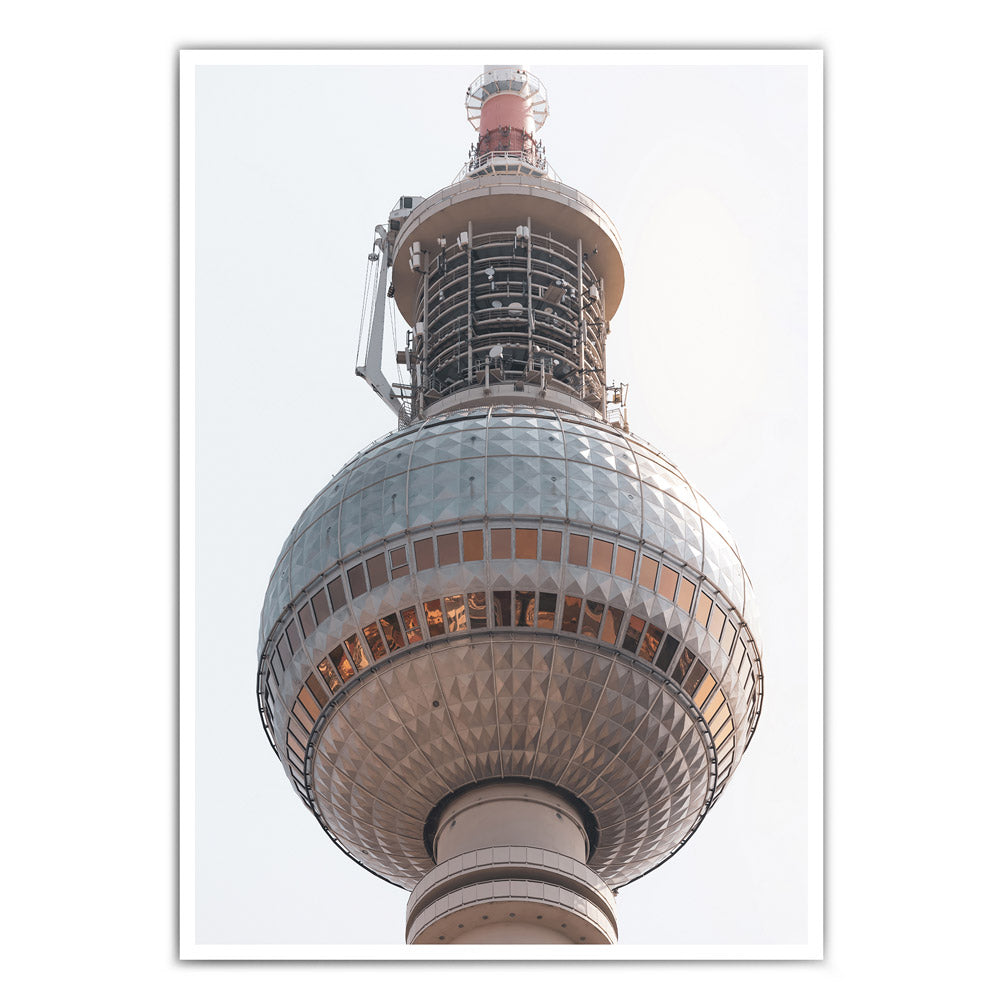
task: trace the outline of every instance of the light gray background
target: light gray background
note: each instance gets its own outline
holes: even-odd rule
[[[454,180],[474,136],[463,109],[464,91],[483,65],[394,67],[387,66],[199,66],[196,70],[196,797],[195,940],[200,944],[400,944],[406,893],[376,879],[341,855],[295,796],[262,732],[254,699],[258,614],[269,573],[287,532],[310,499],[355,452],[394,427],[394,418],[353,371],[371,232],[402,194],[427,195]],[[757,735],[725,794],[680,854],[618,895],[622,945],[802,945],[807,930],[807,683],[820,684],[820,665],[806,656],[807,68],[800,66],[657,66],[626,55],[613,66],[529,64],[548,88],[552,111],[540,137],[559,176],[604,206],[620,230],[625,252],[626,292],[609,340],[609,378],[628,381],[630,428],[665,452],[717,507],[735,535],[760,598],[766,700]]]
[[[526,966],[177,962],[177,789],[176,50],[194,45],[471,44],[495,39],[497,8],[445,2],[440,16],[398,0],[346,9],[325,1],[174,0],[168,5],[54,2],[3,8],[8,49],[1,63],[9,153],[3,162],[4,364],[5,495],[3,596],[11,624],[4,659],[29,711],[9,701],[5,718],[7,973],[25,995],[58,996],[94,982],[106,997],[265,998],[331,991],[426,998],[467,991],[483,998],[644,990],[788,1000],[895,992],[973,995],[994,977],[995,826],[990,786],[996,736],[974,711],[998,695],[989,649],[989,616],[954,612],[996,592],[995,477],[996,374],[995,273],[1000,144],[993,128],[998,72],[989,7],[976,0],[956,0],[947,8],[793,0],[719,0],[711,5],[621,0],[609,18],[607,4],[539,6],[504,39],[545,44],[822,46],[826,53],[828,166],[827,453],[827,952],[823,963],[546,964]],[[971,678],[971,708],[944,695],[941,678]],[[35,679],[73,683],[45,701],[41,729]],[[930,801],[956,810],[954,824],[926,823]],[[941,720],[963,749],[944,752]],[[254,835],[242,826],[233,843]]]

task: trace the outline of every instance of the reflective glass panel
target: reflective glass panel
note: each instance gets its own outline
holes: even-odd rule
[[[555,624],[555,617],[557,594],[543,592],[538,595],[538,614],[537,627],[547,629],[553,629]]]
[[[481,561],[484,557],[483,531],[479,529],[464,531],[462,539],[463,543],[463,557],[465,561]]]
[[[335,612],[346,605],[346,598],[342,578],[338,577],[329,583],[327,588],[330,596],[332,610]]]
[[[700,708],[704,703],[715,684],[714,679],[711,674],[706,674],[701,684],[692,698],[695,705]]]
[[[640,637],[646,621],[634,615],[630,617],[623,643],[623,648],[628,652],[634,653],[637,650]]]
[[[279,654],[282,665],[286,667],[291,663],[292,657],[292,652],[285,634],[282,634],[277,644],[276,649]]]
[[[491,554],[493,559],[507,559],[511,558],[511,533],[510,529],[496,529],[491,529]]]
[[[535,596],[534,592],[515,591],[515,627],[534,627],[534,610]]]
[[[656,666],[666,672],[679,644],[678,640],[674,636],[667,634],[663,641],[656,659]]]
[[[378,629],[377,623],[373,622],[364,626],[362,631],[367,641],[375,662],[386,655],[386,650]]]
[[[414,643],[422,641],[423,637],[420,624],[419,616],[415,607],[412,606],[401,610],[401,614],[408,641]]]
[[[330,693],[315,675],[311,671],[306,678],[306,683],[319,706],[324,706],[329,699]]]
[[[668,600],[673,601],[679,577],[679,574],[669,567],[663,564],[660,571],[659,585],[656,592]]]
[[[686,648],[682,650],[671,676],[676,683],[680,684],[689,669],[694,661],[694,653],[689,649]]]
[[[405,547],[399,547],[390,551],[391,575],[393,580],[409,574],[409,567],[407,561]]]
[[[330,653],[330,658],[333,664],[343,681],[348,680],[354,673],[353,667],[344,651],[343,647],[339,645]]]
[[[703,626],[707,627],[709,617],[712,607],[712,602],[710,597],[703,592],[698,599],[697,607],[695,615],[696,621]]]
[[[613,547],[612,543],[599,539],[595,538],[593,544],[593,552],[591,564],[592,568],[604,572],[611,573]]]
[[[707,672],[707,669],[701,661],[698,661],[683,686],[683,688],[688,695],[693,697]]]
[[[388,582],[388,576],[385,555],[384,553],[379,553],[368,559],[366,563],[371,587],[374,588],[383,585]]]
[[[309,733],[293,715],[289,719],[288,731],[292,733],[303,746],[307,745],[309,737]]]
[[[640,563],[639,584],[647,589],[653,590],[655,585],[658,563],[643,554]],[[672,599],[672,592],[669,599]]]
[[[726,617],[720,606],[716,605],[713,610],[709,621],[708,630],[713,637],[717,639],[721,638],[722,631],[727,623]]]
[[[717,710],[718,711],[724,700],[724,696],[721,688],[717,688],[715,692],[703,710],[703,714],[707,720],[711,720]]]
[[[439,535],[438,538],[438,549],[439,565],[444,566],[454,564],[460,562],[459,542],[459,536],[457,532]]]
[[[724,707],[721,711],[718,712],[712,720],[710,726],[710,733],[715,737],[717,742],[721,742],[731,729],[732,721],[728,709]],[[719,731],[727,724],[731,727],[724,734]]]
[[[315,720],[310,716],[299,699],[293,704],[292,713],[307,730],[311,730]]]
[[[308,636],[315,630],[315,621],[310,603],[306,603],[299,611],[299,619],[304,635]]]
[[[547,561],[553,561],[557,562],[561,560],[562,532],[553,530],[543,530],[541,544],[541,559]]]
[[[484,628],[488,626],[487,615],[487,609],[485,592],[475,592],[468,594],[468,609],[470,625],[472,629]]]
[[[367,585],[365,577],[363,564],[359,564],[349,569],[347,574],[352,597],[358,597],[367,592]]]
[[[290,734],[286,745],[293,755],[298,758],[300,764],[304,767],[305,755],[305,750],[291,734]]]
[[[428,627],[428,632],[431,637],[439,636],[445,634],[445,629],[443,617],[443,612],[440,600],[434,600],[423,603]]]
[[[335,691],[340,683],[340,678],[335,671],[329,658],[323,658],[318,665],[317,669],[327,684],[331,691]]]
[[[509,627],[511,624],[511,591],[496,591],[493,596],[494,606],[494,619],[496,627]]]
[[[565,632],[576,633],[579,622],[582,599],[574,596],[566,596],[564,600],[564,606],[561,630]]]
[[[574,565],[587,566],[589,562],[589,537],[585,535],[571,534],[569,544],[568,562]]]
[[[345,639],[345,644],[357,670],[359,672],[369,666],[369,661],[362,644],[356,634]]]
[[[444,599],[446,620],[448,632],[452,632],[465,630],[467,626],[464,598],[462,594],[446,596]]]
[[[414,541],[413,545],[416,567],[418,571],[435,567],[434,566],[433,538],[425,538]]]
[[[316,623],[321,623],[329,616],[330,612],[329,601],[325,590],[321,590],[311,599],[312,606]]]
[[[601,620],[603,613],[605,607],[603,603],[587,600],[584,607],[582,624],[581,625],[581,634],[593,639],[597,639]]]
[[[736,634],[736,630],[732,623],[727,621],[721,639],[721,644],[727,655],[732,651],[734,639]]]
[[[321,706],[316,701],[309,690],[304,685],[299,694],[298,699],[311,717],[314,722],[318,717],[321,710]]]
[[[394,652],[405,647],[405,642],[402,630],[400,627],[398,619],[395,614],[390,614],[380,619],[380,620],[387,647],[389,652]]]
[[[643,638],[638,651],[639,656],[648,662],[653,662],[654,656],[661,640],[663,635],[663,631],[650,623]]]
[[[301,640],[298,628],[295,622],[290,622],[286,630],[286,635],[291,649],[294,654],[301,646]]]
[[[602,641],[613,645],[617,643],[617,639],[621,624],[624,617],[624,611],[609,606],[604,621],[601,637]]]
[[[686,578],[682,577],[676,602],[686,613],[690,613],[691,605],[695,590],[694,584]]]
[[[516,558],[521,559],[536,559],[538,548],[538,529],[516,528]]]
[[[634,568],[636,552],[626,547],[619,545],[615,565],[615,575],[624,579],[631,579]]]

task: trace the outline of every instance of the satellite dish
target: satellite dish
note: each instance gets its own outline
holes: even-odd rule
[[[489,358],[503,358],[503,347],[500,345],[496,345],[490,349],[489,354]]]
[[[514,314],[520,313],[524,307],[518,302],[514,302],[509,305],[508,309],[509,313]]]
[[[492,307],[497,309],[502,307],[502,301],[497,299],[493,299],[491,303]]]

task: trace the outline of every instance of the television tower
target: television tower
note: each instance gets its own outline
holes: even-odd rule
[[[488,66],[467,90],[466,112],[478,135],[460,179],[428,197],[403,196],[376,232],[371,254],[368,338],[357,371],[396,413],[399,427],[358,454],[313,499],[292,529],[273,569],[261,615],[257,693],[265,731],[296,791],[336,845],[367,870],[410,891],[404,932],[407,943],[616,943],[616,891],[661,864],[687,842],[730,779],[755,730],[761,707],[762,678],[755,598],[736,545],[716,512],[666,457],[628,431],[624,386],[607,383],[605,343],[625,286],[620,239],[610,219],[594,201],[554,177],[537,136],[549,113],[545,88],[524,66]],[[389,298],[409,327],[394,384],[382,373],[382,331]]]

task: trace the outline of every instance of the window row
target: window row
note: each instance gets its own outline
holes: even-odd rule
[[[585,534],[569,533],[567,542],[561,530],[529,528],[495,528],[454,531],[412,541],[412,560],[406,543],[360,561],[347,570],[347,583],[352,597],[358,598],[370,590],[410,573],[411,561],[416,571],[485,560],[487,544],[491,558],[561,562],[564,556],[569,564],[613,574],[628,581],[634,578],[638,561],[638,585],[676,604],[687,614],[691,614],[698,585],[668,566],[631,548]],[[310,635],[320,623],[347,603],[343,578],[336,576],[298,609],[298,624],[294,619],[277,641],[271,664],[285,670],[301,643],[301,635]],[[693,611],[695,619],[720,643],[727,656],[732,653],[739,626],[738,620],[729,618],[721,603],[702,589]]]
[[[362,631],[346,638],[316,664],[316,673],[309,672],[292,709],[288,738],[289,762],[303,766],[308,736],[323,709],[341,685],[391,653],[427,639],[474,629],[511,627],[556,630],[615,645],[656,666],[683,690],[701,713],[720,753],[734,733],[734,721],[724,693],[707,667],[685,646],[678,657],[679,640],[646,620],[604,603],[567,595],[557,622],[557,594],[528,591],[496,591],[489,595],[483,591],[445,596],[388,614],[364,626]]]

